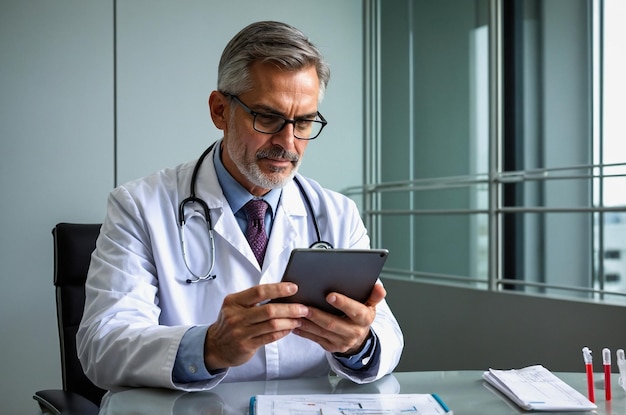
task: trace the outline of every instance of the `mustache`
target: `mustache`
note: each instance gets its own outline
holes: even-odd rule
[[[290,161],[296,163],[298,162],[300,157],[297,153],[288,151],[278,146],[274,146],[269,149],[263,150],[259,150],[256,154],[257,160],[264,158],[278,159],[282,159]]]

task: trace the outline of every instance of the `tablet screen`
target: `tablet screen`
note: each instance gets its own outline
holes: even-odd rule
[[[331,313],[341,315],[342,313],[326,302],[326,295],[332,292],[337,292],[363,303],[368,299],[372,289],[378,278],[389,253],[386,249],[310,249],[301,248],[293,250],[281,281],[289,281],[298,284],[298,291],[294,296],[273,300],[277,302],[294,302],[312,306]]]

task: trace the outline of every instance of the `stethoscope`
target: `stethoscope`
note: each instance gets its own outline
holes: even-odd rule
[[[190,186],[190,196],[184,199],[179,205],[178,217],[179,237],[184,263],[188,271],[193,277],[186,280],[187,284],[213,280],[217,277],[213,272],[215,265],[215,248],[213,232],[213,226],[209,208],[205,201],[196,196],[195,188],[200,167],[206,157],[214,147],[216,143],[212,143],[202,154],[196,163],[192,174]],[[184,233],[185,233],[185,216],[184,214],[185,206],[194,203],[200,205],[204,213],[209,239],[209,248],[211,255],[209,270],[204,274],[197,274],[191,270],[189,265]],[[310,245],[310,248],[323,249],[331,249],[334,247],[328,242],[321,240],[321,235],[316,217],[310,200],[301,183],[297,177],[294,177],[294,181],[298,187],[307,207],[311,214],[317,238],[315,242]]]

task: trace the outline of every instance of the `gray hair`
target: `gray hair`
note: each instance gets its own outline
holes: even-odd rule
[[[218,90],[224,92],[235,95],[239,95],[248,91],[252,88],[249,71],[250,65],[255,62],[270,62],[289,70],[299,70],[315,65],[320,84],[318,102],[322,101],[327,84],[330,78],[330,70],[321,53],[313,43],[299,30],[287,24],[273,21],[263,21],[250,24],[232,38],[223,51],[218,68]]]

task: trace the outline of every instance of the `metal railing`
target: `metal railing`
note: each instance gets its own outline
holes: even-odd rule
[[[388,216],[398,216],[415,217],[433,215],[487,215],[489,226],[500,222],[502,215],[509,214],[583,213],[596,214],[611,212],[626,212],[626,205],[612,206],[594,205],[591,197],[587,206],[502,206],[501,203],[489,204],[487,208],[431,208],[427,209],[407,208],[383,209],[381,201],[385,194],[394,193],[409,193],[415,195],[419,193],[453,189],[474,189],[484,194],[495,189],[500,192],[503,185],[522,185],[526,183],[573,180],[590,182],[609,179],[626,177],[626,162],[607,165],[581,165],[565,167],[549,168],[449,177],[420,179],[368,184],[346,188],[341,192],[355,199],[362,198],[364,207],[361,211],[364,221],[370,230],[373,244],[378,245],[382,243],[380,230],[381,218]],[[463,285],[472,284],[477,287],[495,291],[514,286],[523,289],[533,288],[541,292],[556,290],[560,292],[588,293],[591,298],[603,298],[608,295],[626,298],[626,293],[604,289],[600,264],[600,289],[593,286],[583,287],[507,278],[500,269],[489,268],[487,278],[475,278],[468,275],[456,275],[427,272],[411,269],[385,267],[383,274],[387,277]],[[489,231],[489,252],[502,252],[503,242],[500,237],[502,232]],[[502,259],[498,258],[494,261],[488,258],[489,264],[500,264]],[[370,224],[378,225],[370,229]],[[494,241],[493,235],[498,235]],[[626,246],[626,234],[624,240]]]

